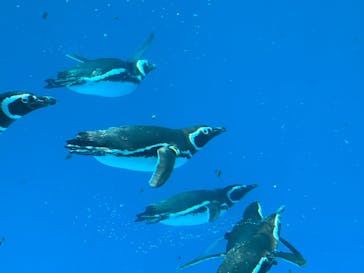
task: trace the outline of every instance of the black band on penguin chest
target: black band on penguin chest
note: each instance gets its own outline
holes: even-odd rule
[[[115,75],[110,76],[105,78],[99,81],[107,81],[124,82],[131,82],[137,84],[139,84],[141,81],[141,77],[140,79],[136,76],[138,75],[133,75],[129,72],[131,71],[125,71],[125,72]]]

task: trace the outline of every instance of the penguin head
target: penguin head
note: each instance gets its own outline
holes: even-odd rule
[[[229,201],[233,204],[238,202],[239,201],[250,191],[258,186],[259,185],[253,184],[249,185],[235,184],[236,185],[231,185],[224,188],[225,193],[228,200]]]
[[[258,201],[254,201],[256,202],[253,202],[249,205],[246,208],[243,214],[243,221],[245,222],[254,223],[258,223],[262,221],[263,219],[262,211],[260,203]]]
[[[276,247],[277,247],[277,243],[279,240],[281,226],[281,222],[280,220],[285,209],[285,206],[281,206],[277,211],[266,218],[264,220],[260,228],[259,232],[264,234],[271,235],[272,240],[272,244]]]
[[[196,126],[189,128],[185,129],[188,135],[188,138],[191,144],[195,149],[196,151],[199,150],[212,139],[216,136],[226,131],[226,128],[222,127],[211,127],[204,125],[200,125],[202,126]]]
[[[136,64],[135,64],[138,71],[143,78],[150,72],[156,68],[156,65],[152,63],[147,60],[143,59],[136,61]]]
[[[40,108],[46,107],[47,106],[56,104],[56,99],[52,97],[48,96],[37,96],[32,93],[28,92],[17,91],[13,91],[2,94],[1,108],[5,114],[9,119],[17,119],[23,116],[28,113]]]

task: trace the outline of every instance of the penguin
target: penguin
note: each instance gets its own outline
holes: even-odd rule
[[[84,155],[92,155],[100,162],[109,166],[139,171],[154,172],[149,182],[150,187],[159,187],[165,183],[171,174],[174,168],[181,166],[206,144],[212,139],[226,130],[224,127],[212,127],[203,125],[190,127],[181,129],[173,129],[164,127],[136,125],[115,127],[104,130],[87,131],[78,133],[76,137],[67,141],[66,147],[72,153]]]
[[[69,69],[59,72],[56,79],[46,79],[47,84],[44,88],[52,88],[65,87],[77,93],[106,97],[115,97],[127,95],[133,92],[146,76],[150,72],[156,68],[156,65],[145,59],[143,56],[151,44],[154,38],[153,32],[143,44],[128,60],[122,60],[115,58],[100,58],[92,60],[73,54],[66,54],[67,57],[80,63],[78,65]]]
[[[14,121],[19,119],[25,115],[33,111],[56,103],[56,99],[52,97],[48,96],[37,96],[32,93],[24,91],[11,91],[0,94],[0,133],[4,132]]]
[[[266,218],[262,217],[260,205],[258,202],[253,202],[248,206],[243,215],[243,219],[234,226],[231,232],[226,233],[225,237],[228,241],[225,253],[213,254],[193,260],[179,267],[180,270],[207,260],[217,258],[223,258],[223,260],[216,273],[267,273],[273,265],[277,265],[276,259],[280,258],[301,267],[305,265],[306,261],[300,252],[286,240],[280,236],[280,227],[281,229],[280,219],[284,210],[283,206]],[[278,251],[278,245],[279,242],[286,246],[290,252]]]
[[[157,223],[159,222],[163,224],[174,226],[186,226],[203,224],[215,221],[220,216],[243,198],[248,192],[257,187],[257,184],[247,185],[236,184],[213,190],[198,190],[179,193],[157,203],[147,206],[145,212],[138,214],[137,217],[136,222],[144,221],[148,224]]]

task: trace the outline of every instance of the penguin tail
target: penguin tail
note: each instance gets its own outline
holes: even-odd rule
[[[47,84],[44,88],[53,88],[60,87],[56,82],[55,80],[50,78],[51,79],[47,79],[45,80]]]
[[[149,213],[151,212],[147,209],[151,207],[152,206],[148,206],[146,210],[146,211],[143,212],[136,215],[135,223],[136,222],[140,222],[144,221],[148,224],[158,223],[159,222],[163,220],[168,218],[168,217],[162,214],[156,213]]]
[[[71,72],[65,71],[57,73],[59,74],[57,79],[50,78],[45,80],[45,82],[48,84],[44,87],[47,88],[67,87],[73,85],[81,84],[84,82],[78,78],[80,77],[74,76]]]
[[[100,142],[97,138],[97,132],[89,131],[84,131],[86,132],[81,132],[75,137],[77,138],[67,140],[66,143],[65,148],[69,149],[69,151],[72,155],[74,153],[84,155],[103,156],[109,153],[110,154],[110,150],[104,147],[102,141]]]
[[[143,216],[142,218],[141,214],[137,214],[139,215],[136,215],[136,220],[135,218],[134,222],[140,222],[144,221]]]
[[[145,221],[146,224],[150,224],[157,223],[161,220],[160,219],[152,216],[149,216],[144,213],[139,213],[141,214],[136,215],[136,220],[135,218],[134,222],[141,222]]]

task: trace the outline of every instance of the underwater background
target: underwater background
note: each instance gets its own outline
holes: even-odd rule
[[[70,0],[26,1],[6,0],[1,2],[1,91],[26,90],[58,98],[57,104],[31,113],[15,123],[0,137],[1,165],[0,237],[5,238],[0,248],[0,272],[8,273],[17,272],[133,272],[174,273],[177,266],[209,251],[219,252],[224,249],[224,242],[211,251],[209,247],[239,220],[245,207],[252,201],[259,200],[265,216],[286,204],[282,224],[282,235],[296,246],[307,259],[307,264],[303,269],[282,261],[269,272],[362,272],[364,265],[363,162],[364,88],[364,5],[362,1],[267,1],[133,1]],[[175,170],[168,182],[162,188],[152,189],[148,185],[150,173],[137,172],[104,166],[92,158],[76,155],[67,160],[66,140],[83,130],[101,129],[128,124],[144,124],[178,128],[198,124],[227,127],[228,131],[212,141],[185,165]],[[75,64],[64,55],[72,53],[91,58],[107,57],[128,58],[152,31],[156,37],[146,56],[158,66],[131,95],[115,98],[105,98],[76,94],[64,88],[47,90],[43,88],[45,79]],[[134,223],[135,215],[143,211],[146,205],[182,191],[223,187],[235,183],[260,185],[214,223],[189,227],[172,227],[159,224]],[[221,260],[213,260],[185,269],[185,273],[215,272]]]

